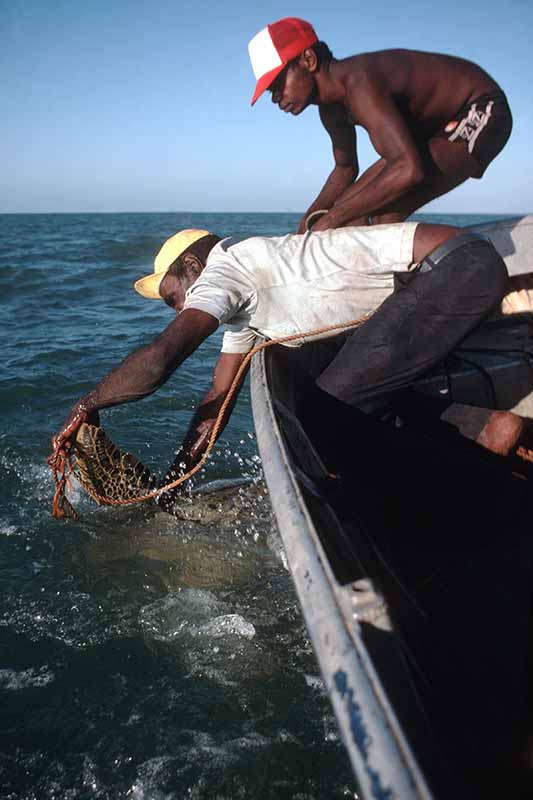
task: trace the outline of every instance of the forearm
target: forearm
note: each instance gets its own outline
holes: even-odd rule
[[[158,339],[132,353],[100,381],[98,385],[86,395],[80,399],[76,405],[89,413],[121,404],[139,400],[155,392],[170,376],[180,362],[179,356]]]
[[[153,370],[150,376],[143,372],[150,347],[139,350],[132,354],[106,376],[102,380],[96,387],[77,401],[70,411],[60,431],[51,439],[54,450],[74,434],[83,422],[99,425],[98,410],[137,400],[150,394],[158,388],[171,373],[167,370]]]
[[[353,165],[342,166],[336,165],[328,177],[319,194],[310,207],[306,211],[305,217],[317,210],[326,209],[330,209],[338,198],[352,185],[357,175],[357,168]]]
[[[220,410],[226,395],[221,396],[212,388],[202,399],[193,417],[186,435],[177,453],[174,461],[164,478],[163,485],[177,478],[180,474],[184,474],[194,467],[202,457],[207,447]],[[219,430],[219,435],[226,426],[231,410],[228,411]]]
[[[299,224],[297,232],[301,235],[307,231],[307,218],[316,211],[327,209],[331,209],[338,197],[351,185],[357,174],[357,167],[354,165],[348,165],[344,166],[336,165],[330,174],[318,196],[304,214]],[[313,223],[313,230],[318,230],[318,225]]]
[[[114,369],[87,395],[80,401],[88,412],[142,399],[151,394],[164,384],[176,369],[218,326],[218,320],[204,312],[192,309],[184,311],[175,318],[156,339],[132,353],[119,365]]]
[[[236,354],[230,356],[223,354],[217,365],[212,386],[202,399],[196,410],[184,439],[173,463],[168,471],[163,483],[167,483],[194,467],[205,453],[223,405],[228,397],[231,387],[245,355]],[[220,425],[217,436],[221,434],[229,419],[238,396],[244,376],[244,372],[237,386],[231,397]]]
[[[172,373],[218,326],[218,320],[208,313],[194,309],[187,309],[180,313],[154,341],[131,354],[90,392],[79,400],[72,409],[62,427],[52,438],[52,458],[56,460],[61,450],[70,447],[81,425],[88,420],[98,425],[98,410],[120,404],[140,399],[152,393],[164,383]]]
[[[369,215],[386,206],[404,194],[422,180],[423,176],[422,168],[417,164],[403,161],[391,162],[382,159],[361,176],[355,183],[343,191],[336,201],[327,216],[327,227],[340,227],[355,219]]]

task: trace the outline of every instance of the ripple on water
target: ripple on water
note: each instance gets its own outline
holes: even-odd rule
[[[178,796],[164,793],[164,787],[180,786],[187,787],[181,796],[198,799],[215,797],[219,800],[234,800],[240,797],[251,797],[249,781],[238,775],[244,762],[250,762],[250,772],[257,771],[253,769],[252,764],[257,765],[263,758],[267,758],[269,749],[277,744],[275,739],[253,732],[231,739],[221,741],[204,732],[190,731],[191,742],[182,747],[178,746],[172,756],[167,756],[152,758],[138,766],[136,779],[127,796],[140,800],[146,800],[154,798],[169,800]],[[260,785],[262,780],[252,781]]]
[[[64,591],[41,593],[37,599],[24,596],[9,595],[5,598],[3,611],[0,615],[0,628],[5,628],[13,634],[24,636],[31,642],[42,642],[48,639],[53,639],[75,649],[83,649],[131,635],[135,626],[135,619],[133,610],[124,605],[119,616],[116,606],[109,598],[95,598],[84,592]]]

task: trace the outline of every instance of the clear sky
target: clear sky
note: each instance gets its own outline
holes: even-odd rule
[[[473,181],[427,207],[428,211],[533,213],[533,59],[532,54],[533,0],[449,0],[439,3],[422,0],[362,2],[355,0],[273,2],[157,0],[0,0],[0,212],[99,211],[304,211],[319,190],[332,165],[329,139],[319,124],[316,107],[310,107],[298,118],[283,114],[264,96],[250,109],[254,81],[247,53],[247,42],[261,27],[283,16],[299,16],[309,20],[337,57],[378,49],[402,47],[452,53],[478,62],[506,90],[514,116],[514,131],[508,144],[481,181]],[[363,131],[358,142],[362,169],[376,158]]]

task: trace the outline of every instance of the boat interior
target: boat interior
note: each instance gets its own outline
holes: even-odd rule
[[[355,586],[369,580],[385,601],[391,629],[358,619],[361,635],[400,725],[434,798],[533,798],[533,652],[531,634],[533,464],[517,470],[515,463],[482,449],[441,418],[444,401],[491,408],[512,409],[532,417],[533,363],[533,324],[529,315],[516,315],[487,323],[436,369],[410,390],[396,394],[386,412],[369,416],[334,399],[316,387],[312,343],[300,348],[274,346],[264,353],[267,382],[286,453],[338,587]]]

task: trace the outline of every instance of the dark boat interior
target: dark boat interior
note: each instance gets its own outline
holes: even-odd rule
[[[392,633],[361,622],[362,634],[392,706],[435,798],[533,798],[531,598],[533,554],[531,478],[514,464],[481,448],[440,418],[441,401],[415,388],[397,394],[385,414],[371,416],[338,401],[316,388],[315,352],[321,343],[300,348],[272,347],[265,354],[267,378],[276,414],[295,475],[338,584],[342,586],[369,576],[386,600],[392,624]],[[480,365],[476,379],[487,402],[498,402],[497,393],[487,391],[487,376]],[[527,373],[531,379],[531,366],[525,358]]]

